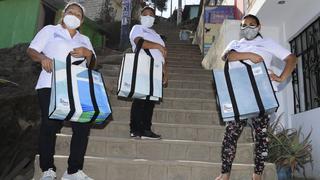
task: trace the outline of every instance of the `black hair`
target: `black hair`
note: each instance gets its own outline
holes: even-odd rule
[[[155,16],[155,9],[149,6],[145,6],[143,9],[142,7],[141,14],[146,10],[151,10]]]
[[[244,20],[248,18],[251,18],[255,20],[256,24],[259,26],[261,25],[260,21],[257,16],[250,14],[245,15],[242,19],[243,20]],[[263,37],[260,32],[259,32],[256,37],[259,36],[262,38],[263,38]]]

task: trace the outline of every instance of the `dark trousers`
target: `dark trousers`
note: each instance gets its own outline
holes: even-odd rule
[[[54,120],[48,119],[48,115],[51,89],[49,88],[38,89],[38,95],[42,121],[41,121],[39,141],[40,166],[41,170],[46,172],[49,168],[57,169],[54,165],[54,159],[53,157],[55,153],[56,135],[59,132],[63,125],[63,121],[59,120]],[[69,174],[75,173],[79,170],[83,170],[84,158],[88,142],[88,138],[90,131],[91,124],[87,123],[81,123],[71,122],[71,125],[73,133],[71,140],[70,151],[68,162],[68,168],[67,170]]]
[[[222,155],[222,173],[230,173],[232,165],[234,159],[236,154],[237,142],[243,130],[247,123],[246,119],[238,121],[240,122],[232,121],[227,122],[226,130],[223,141],[222,150],[221,157]],[[270,119],[266,114],[265,116],[252,119],[252,123],[255,133],[255,160],[254,158],[255,165],[254,172],[259,175],[262,174],[265,166],[264,163],[266,161],[268,153],[268,145],[267,130]]]
[[[151,130],[152,122],[153,110],[156,102],[148,100],[134,99],[132,103],[131,111],[130,124],[130,131],[133,132],[137,132],[142,133],[145,131]]]

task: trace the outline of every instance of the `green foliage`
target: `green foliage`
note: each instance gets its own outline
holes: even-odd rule
[[[151,0],[152,2],[153,3],[154,3],[156,8],[161,12],[168,10],[167,9],[167,4],[168,0]]]
[[[17,86],[18,86],[18,84],[14,82],[8,80],[2,79],[0,79],[0,84],[11,84]]]
[[[279,123],[282,116],[282,114],[275,122],[271,124],[268,130],[268,136],[270,141],[269,148],[269,154],[268,161],[277,165],[277,167],[287,167],[291,168],[292,176],[294,176],[294,172],[302,170],[302,174],[306,177],[305,172],[305,167],[304,169],[305,164],[313,162],[312,157],[312,147],[310,138],[312,131],[310,131],[305,137],[302,132],[302,126],[297,129],[292,128],[290,129],[286,129]]]

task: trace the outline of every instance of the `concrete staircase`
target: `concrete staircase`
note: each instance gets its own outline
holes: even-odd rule
[[[131,102],[117,99],[114,93],[109,92],[110,99],[113,110],[113,120],[103,129],[92,129],[86,155],[84,171],[90,176],[97,180],[213,180],[220,172],[220,161],[221,143],[224,132],[224,127],[220,125],[211,79],[211,72],[203,70],[200,65],[202,58],[198,47],[186,42],[178,41],[178,29],[173,25],[162,22],[156,26],[157,31],[167,36],[168,40],[167,45],[169,53],[168,57],[169,75],[169,87],[164,90],[164,98],[162,103],[156,106],[153,117],[153,130],[162,135],[163,140],[134,140],[129,138],[129,122]],[[246,128],[240,138],[236,157],[232,172],[232,180],[250,180],[253,170],[253,155],[254,145],[252,141],[250,129]],[[57,172],[59,179],[66,168],[70,142],[72,132],[70,128],[63,128],[57,139],[55,163],[58,168]],[[120,66],[105,64],[101,70],[107,82],[116,88]],[[264,176],[264,180],[276,180],[275,165],[267,164]],[[35,179],[39,179],[40,173],[38,158],[36,158],[35,166],[36,170]]]

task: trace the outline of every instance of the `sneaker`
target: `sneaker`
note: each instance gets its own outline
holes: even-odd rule
[[[64,173],[61,179],[62,180],[95,180],[93,179],[88,176],[81,170],[80,170],[76,173],[72,174],[68,174],[67,171]]]
[[[43,176],[39,179],[42,180],[55,180],[56,178],[56,172],[51,168],[49,169],[48,170],[43,172]]]
[[[161,135],[155,134],[154,132],[150,131],[143,131],[145,132],[141,135],[141,139],[161,139]]]
[[[131,132],[130,135],[131,138],[136,139],[140,139],[141,137],[141,133],[137,132]]]

